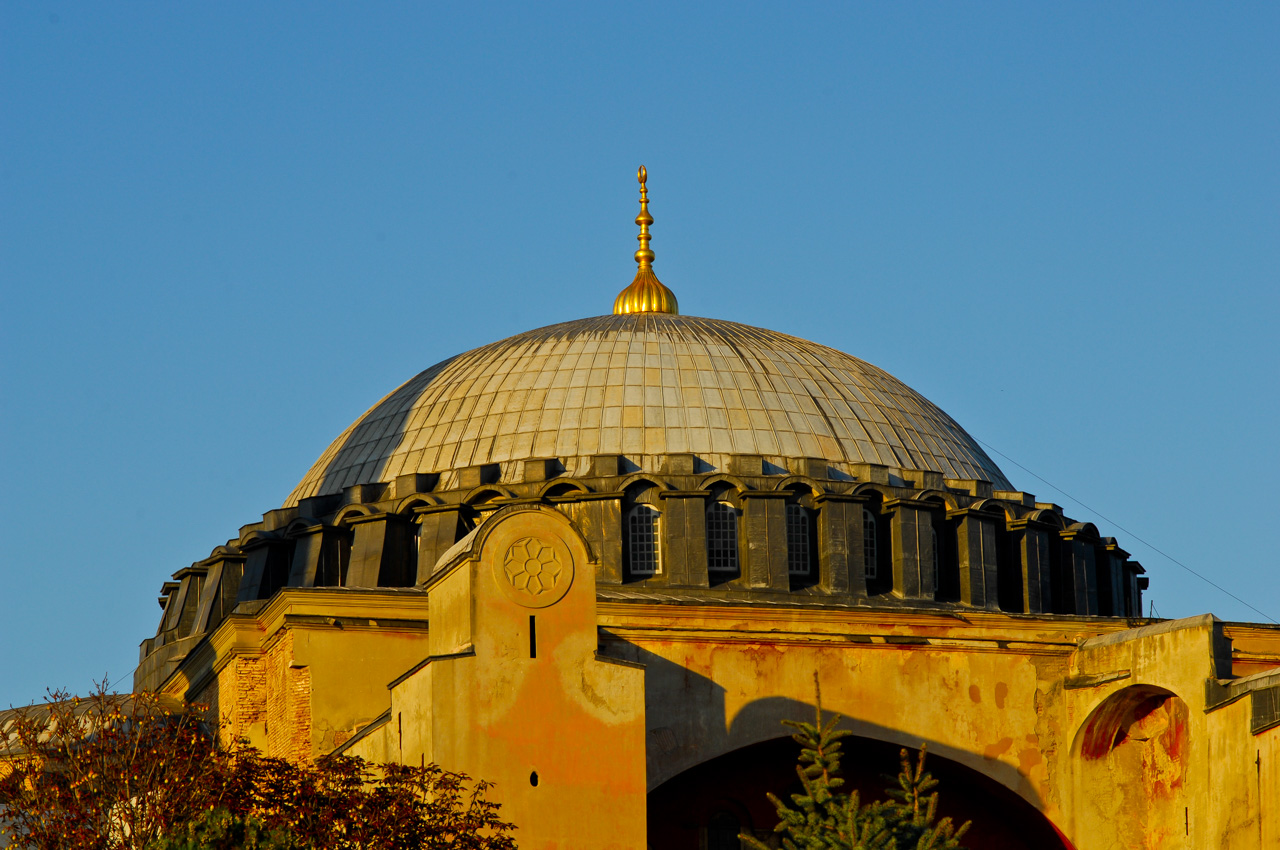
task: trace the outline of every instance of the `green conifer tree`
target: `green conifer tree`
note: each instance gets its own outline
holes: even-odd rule
[[[897,850],[961,850],[960,839],[971,825],[967,822],[957,829],[950,818],[946,817],[934,824],[937,812],[938,794],[934,789],[940,783],[925,770],[926,746],[922,745],[913,770],[908,749],[900,750],[901,771],[896,778],[897,787],[889,787],[886,792],[889,799],[880,805],[895,838]]]
[[[801,747],[797,772],[803,791],[790,797],[793,805],[788,805],[771,792],[767,796],[777,809],[779,822],[775,829],[785,850],[964,850],[959,841],[968,830],[969,822],[956,828],[949,817],[935,823],[938,798],[937,781],[924,769],[926,752],[923,746],[913,769],[907,749],[901,750],[901,770],[894,786],[887,789],[888,799],[863,805],[857,792],[845,793],[841,789],[845,781],[840,777],[841,739],[852,733],[836,728],[842,717],[835,715],[824,723],[819,685],[815,674],[815,722],[782,721],[797,731],[791,736]],[[745,833],[739,838],[755,850],[774,850],[767,844]]]

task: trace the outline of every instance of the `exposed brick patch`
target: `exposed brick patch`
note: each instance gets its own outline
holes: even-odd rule
[[[251,726],[268,721],[265,703],[265,684],[266,676],[262,660],[258,658],[239,657],[234,664],[234,677],[228,690],[234,694],[233,725],[237,737],[251,737]]]
[[[267,737],[267,754],[296,761],[307,761],[311,759],[311,681],[309,668],[292,666],[294,642],[292,630],[286,630],[266,651],[263,665],[265,698],[264,703]]]

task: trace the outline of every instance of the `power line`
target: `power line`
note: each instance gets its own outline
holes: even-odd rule
[[[113,683],[108,686],[108,691],[114,692],[115,687],[127,678],[133,675],[140,665],[138,665],[120,677]]]
[[[973,438],[979,443],[1057,492],[1069,499],[1181,568],[1272,623],[1278,623],[1275,619],[1229,591],[1223,587],[1137,535],[1103,514],[1008,456],[983,440]]]

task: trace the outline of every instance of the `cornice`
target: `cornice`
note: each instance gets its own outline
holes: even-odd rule
[[[1122,618],[1081,618],[1056,615],[1015,615],[974,611],[957,612],[889,611],[868,608],[842,609],[787,608],[779,606],[760,607],[745,605],[668,605],[660,603],[600,602],[598,608],[599,625],[614,634],[637,638],[648,635],[665,640],[678,639],[723,642],[852,642],[903,646],[903,638],[923,638],[932,646],[980,646],[1001,651],[1063,653],[1073,651],[1083,639],[1130,629],[1133,623]]]
[[[192,649],[158,690],[168,693],[183,692],[186,699],[191,699],[230,662],[238,657],[260,655],[284,628],[324,629],[346,628],[420,632],[428,626],[428,594],[416,589],[285,588],[279,591],[255,614],[231,614]]]

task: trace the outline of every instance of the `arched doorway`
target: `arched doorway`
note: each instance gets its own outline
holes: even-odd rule
[[[788,737],[748,746],[695,766],[671,779],[648,794],[648,846],[665,850],[738,850],[737,829],[749,830],[766,842],[777,822],[776,810],[766,797],[767,791],[786,799],[800,788],[795,769],[799,746]],[[974,822],[962,843],[972,850],[1071,850],[1054,828],[1033,806],[1001,784],[961,764],[930,753],[927,764],[930,771],[940,782],[940,816],[951,816],[956,822]],[[847,790],[858,790],[863,800],[883,799],[888,778],[898,774],[900,746],[867,738],[846,737],[842,764]]]

